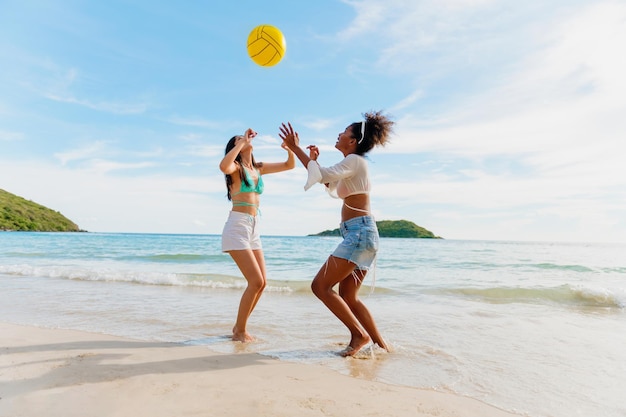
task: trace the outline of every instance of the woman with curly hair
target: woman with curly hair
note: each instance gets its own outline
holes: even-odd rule
[[[380,112],[364,113],[365,120],[351,124],[340,134],[334,147],[345,155],[342,161],[331,167],[321,167],[317,162],[320,150],[316,145],[307,146],[309,155],[299,146],[299,136],[290,123],[281,125],[280,136],[286,146],[295,154],[308,171],[308,179],[305,190],[317,183],[325,184],[329,193],[343,200],[340,230],[344,239],[330,256],[314,278],[311,287],[313,292],[350,331],[351,337],[347,347],[339,354],[343,356],[353,356],[362,348],[373,342],[385,350],[390,350],[377,328],[374,320],[368,309],[358,296],[358,292],[365,277],[374,262],[378,248],[379,236],[375,221],[370,211],[370,185],[367,160],[363,157],[375,146],[383,146],[388,142],[394,122]],[[338,293],[332,289],[336,284],[340,284]]]

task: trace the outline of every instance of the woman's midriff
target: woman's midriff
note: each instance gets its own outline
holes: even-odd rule
[[[256,216],[258,211],[256,207],[248,206],[233,206],[231,211],[238,212],[248,214],[252,216]]]
[[[260,199],[258,194],[254,193],[243,193],[233,197],[232,204],[233,202],[232,211],[248,214],[252,216],[256,216],[258,212],[258,208],[260,203]]]
[[[344,203],[342,207],[342,222],[349,220],[353,218],[368,215],[370,214],[369,194],[355,194],[345,198]]]

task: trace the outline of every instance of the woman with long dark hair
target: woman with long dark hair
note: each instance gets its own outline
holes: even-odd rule
[[[243,135],[235,136],[226,144],[225,155],[219,166],[225,176],[228,200],[232,201],[232,208],[222,234],[222,251],[230,254],[247,281],[247,285],[240,302],[236,322],[233,328],[232,341],[249,342],[255,340],[247,331],[247,321],[260,298],[267,281],[264,255],[260,238],[259,221],[259,212],[260,196],[264,188],[262,175],[275,173],[293,169],[295,165],[294,155],[285,145],[281,145],[288,153],[287,161],[282,162],[268,163],[256,162],[252,153],[252,139],[258,134],[250,128]]]

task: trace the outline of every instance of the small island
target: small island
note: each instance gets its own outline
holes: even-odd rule
[[[46,207],[0,189],[0,231],[20,231],[43,232],[78,232],[82,231],[75,223],[68,219],[60,213]]]
[[[376,222],[379,232],[380,237],[412,238],[443,239],[440,237],[435,235],[430,231],[413,223],[413,222],[405,220],[384,220]],[[340,229],[334,229],[332,230],[328,230],[308,236],[340,236]]]

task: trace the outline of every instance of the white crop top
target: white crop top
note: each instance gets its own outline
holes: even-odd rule
[[[307,166],[308,175],[307,182],[304,188],[308,190],[313,184],[317,183],[328,184],[327,190],[331,196],[338,197],[342,199],[355,194],[369,194],[370,186],[367,161],[363,157],[356,154],[349,154],[340,162],[330,167],[322,167],[315,161],[310,161]]]

